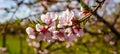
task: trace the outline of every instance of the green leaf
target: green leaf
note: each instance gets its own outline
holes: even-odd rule
[[[42,21],[40,17],[38,20],[37,18],[37,22],[41,25],[43,26],[48,25]],[[36,22],[34,21],[32,22],[36,24]]]
[[[70,26],[64,26],[65,29],[69,27]]]
[[[14,22],[18,23],[22,23],[20,22],[23,20],[18,17],[16,17],[16,21]]]
[[[95,6],[90,6],[94,8],[97,6],[93,5]]]
[[[90,11],[89,7],[82,1],[80,1],[81,6],[86,10]]]
[[[59,20],[57,19],[55,20],[56,24],[56,28],[59,23]]]
[[[88,20],[83,21],[83,25],[84,25],[88,22],[87,21]]]

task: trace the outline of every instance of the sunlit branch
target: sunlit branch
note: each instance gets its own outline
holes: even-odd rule
[[[79,18],[80,22],[84,22],[83,21],[88,19],[91,15],[95,15],[94,16],[98,18],[96,19],[98,19],[104,23],[111,31],[112,32],[119,38],[120,38],[120,34],[119,33],[114,27],[115,26],[113,26],[102,17],[97,14],[96,10],[100,7],[101,7],[101,6],[105,1],[106,0],[102,0],[102,1],[98,3],[97,7],[92,11],[91,11],[87,17],[85,16],[84,18],[80,19]],[[88,7],[87,4],[86,6]],[[90,9],[90,8],[89,7],[89,9]]]
[[[91,15],[92,17],[92,12],[96,12],[102,5],[105,1],[105,0],[102,1],[98,3],[98,5],[93,9],[95,10],[92,10],[89,8],[91,10],[86,16],[81,19],[81,18],[78,19],[80,23],[88,19],[88,17],[89,19]],[[86,6],[88,7],[87,4]],[[82,1],[81,0],[81,2],[82,2]]]

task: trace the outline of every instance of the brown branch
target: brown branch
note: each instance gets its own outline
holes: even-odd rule
[[[115,18],[113,23],[111,24],[114,26],[119,18],[120,17],[119,13],[118,15],[115,15]]]
[[[80,23],[88,19],[88,17],[89,19],[91,15],[92,17],[92,12],[96,12],[103,4],[105,1],[106,0],[102,0],[102,1],[98,3],[98,4],[94,9],[93,11],[89,8],[91,11],[84,17],[81,19],[80,17],[78,20]],[[87,4],[86,7],[88,7]]]
[[[93,14],[96,18],[97,16],[97,20],[98,19],[104,23],[111,31],[112,32],[119,38],[120,38],[120,34],[119,33],[114,27],[115,26],[113,26],[102,17],[100,16],[95,12],[93,12]]]
[[[13,18],[19,8],[22,3],[23,5],[23,1],[25,0],[23,0],[17,4],[17,7],[13,13],[10,19],[10,20],[14,20],[11,18]]]
[[[120,33],[116,30],[114,26],[113,26],[102,17],[98,15],[98,13],[96,11],[91,13],[96,17],[98,18],[96,19],[98,19],[106,25],[111,31],[112,32],[119,38],[120,38]]]
[[[31,5],[39,3],[39,2],[43,0],[38,0],[32,3],[28,3],[25,5],[31,6]]]
[[[114,20],[113,25],[112,23],[113,27],[116,23],[119,17],[116,17]]]
[[[49,49],[52,45],[56,43],[56,41],[50,43],[43,49]]]
[[[91,15],[92,17],[92,13],[91,12],[93,11],[89,12],[86,16],[81,19],[80,17],[77,22],[81,23],[82,22],[88,19],[88,17],[89,19]],[[102,2],[97,5],[94,9],[93,12],[97,10],[98,10],[99,6],[100,8],[104,2],[103,0]],[[47,10],[47,7],[42,4],[45,9]],[[30,17],[32,15],[29,16],[22,19],[24,19]],[[41,14],[36,14],[39,15]],[[35,3],[36,3],[36,2],[35,1]],[[34,4],[34,3],[33,2],[33,4]],[[87,5],[86,4],[86,6],[87,6]],[[89,7],[89,9],[90,9],[90,8]],[[33,14],[33,16],[34,16],[34,15]]]
[[[92,14],[96,17],[98,18],[96,19],[98,19],[106,25],[111,31],[112,32],[119,38],[120,38],[120,34],[119,33],[114,27],[115,26],[113,26],[102,17],[97,14],[96,10],[100,7],[101,7],[101,6],[105,1],[106,0],[102,0],[102,2],[99,2],[99,3],[95,9],[91,12],[89,14],[86,18],[86,15],[83,19],[79,19],[81,23],[82,21],[83,23],[83,21],[88,19]],[[88,7],[87,4],[86,6]],[[89,9],[90,9],[90,8],[89,7]]]

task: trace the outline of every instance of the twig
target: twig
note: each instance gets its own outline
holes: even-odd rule
[[[52,45],[56,43],[56,41],[52,42],[45,47],[45,49],[49,49]]]
[[[104,23],[111,31],[112,32],[119,38],[120,38],[120,34],[119,33],[114,27],[115,26],[113,26],[102,17],[100,16],[95,12],[93,14],[96,18],[97,16],[97,20],[98,19]]]
[[[80,23],[88,19],[88,17],[89,19],[91,15],[92,17],[92,12],[95,12],[99,9],[98,8],[102,6],[102,5],[105,1],[106,0],[102,0],[102,1],[98,3],[98,4],[94,9],[93,11],[89,8],[90,9],[90,13],[89,13],[84,17],[81,19],[80,17],[78,20]],[[88,7],[87,4],[86,7]]]
[[[22,3],[23,5],[23,1],[25,0],[23,0],[17,4],[18,7],[16,9],[13,13],[10,19],[11,21],[12,19],[16,13],[19,8]]]
[[[92,14],[96,17],[98,18],[96,19],[98,19],[104,23],[111,31],[112,32],[119,38],[120,38],[120,34],[119,33],[114,27],[115,26],[113,26],[102,17],[97,14],[96,10],[100,7],[101,7],[101,6],[105,1],[106,0],[102,0],[102,3],[101,1],[93,11],[88,14],[91,14],[86,17],[85,15],[85,18],[81,19],[79,19],[80,21],[81,22],[89,18]],[[87,4],[86,6],[88,7]],[[89,7],[89,9],[90,9],[90,8]]]
[[[114,22],[112,23],[113,26],[116,24],[117,20],[119,19],[120,15],[118,14],[118,15],[115,15],[115,19],[114,19]],[[119,12],[120,13],[120,12]]]
[[[2,47],[6,47],[6,32],[8,25],[6,23],[3,29],[4,31],[2,35],[3,35],[2,38]]]

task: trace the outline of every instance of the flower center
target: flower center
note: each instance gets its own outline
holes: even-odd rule
[[[60,32],[56,34],[60,37],[64,37],[64,34],[61,32]]]
[[[43,27],[41,31],[44,35],[47,31],[48,33],[48,28]]]
[[[52,19],[50,19],[48,25],[52,24]]]

